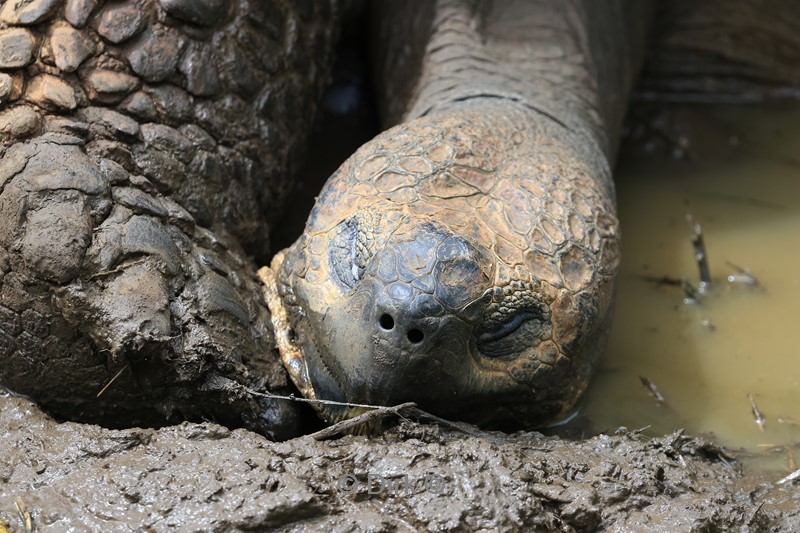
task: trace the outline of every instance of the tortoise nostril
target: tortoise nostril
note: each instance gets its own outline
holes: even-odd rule
[[[424,334],[421,330],[417,329],[412,329],[407,332],[407,337],[409,341],[415,344],[422,342],[424,338]]]
[[[379,319],[379,324],[381,328],[388,331],[393,329],[394,325],[394,320],[392,316],[388,314],[382,314]]]

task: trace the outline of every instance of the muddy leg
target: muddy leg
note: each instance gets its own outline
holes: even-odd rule
[[[274,352],[268,312],[261,301],[252,254],[262,257],[268,252],[267,226],[288,186],[287,180],[309,125],[329,60],[335,15],[327,3],[313,3],[308,10],[271,2],[170,0],[108,3],[87,0],[6,2],[0,8],[0,278],[0,383],[33,397],[59,415],[113,425],[158,424],[187,417],[208,417],[284,437],[295,422],[290,405],[261,403],[242,394],[233,383],[260,384],[276,389],[286,386],[286,377]],[[116,373],[128,367],[98,399],[96,395]]]

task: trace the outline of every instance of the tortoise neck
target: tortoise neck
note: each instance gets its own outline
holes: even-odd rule
[[[550,118],[594,144],[611,162],[616,154],[620,128],[632,82],[641,62],[644,34],[641,24],[626,24],[630,20],[644,15],[623,11],[622,0],[599,4],[588,0],[551,1],[541,0],[512,0],[480,2],[465,0],[440,0],[420,7],[415,20],[406,20],[404,24],[417,26],[388,35],[390,40],[402,40],[404,35],[414,35],[412,42],[386,44],[387,49],[404,45],[408,52],[404,62],[395,57],[388,78],[402,78],[406,87],[402,95],[394,88],[389,93],[404,100],[404,105],[392,104],[384,107],[384,118],[390,125],[441,111],[468,100],[490,98],[517,102]],[[635,11],[645,11],[643,1],[628,6]],[[426,11],[431,22],[427,27],[419,13]],[[395,27],[404,23],[395,19]],[[413,49],[422,46],[423,51]]]

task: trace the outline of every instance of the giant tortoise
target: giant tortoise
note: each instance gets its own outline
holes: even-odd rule
[[[643,62],[649,33],[658,44],[647,88],[654,95],[666,86],[686,95],[725,90],[745,98],[797,83],[796,7],[769,14],[753,0],[721,12],[716,3],[676,2],[657,9],[647,1],[459,0],[375,2],[370,19],[379,106],[386,129],[347,160],[324,186],[301,237],[262,271],[267,297],[265,301],[255,267],[269,260],[268,226],[273,222],[299,158],[328,72],[339,19],[360,4],[321,1],[187,0],[5,0],[0,13],[0,383],[35,398],[56,415],[114,426],[161,423],[207,417],[281,438],[298,432],[296,404],[250,392],[292,393],[274,345],[277,332],[289,376],[304,395],[322,400],[383,405],[411,401],[436,414],[488,425],[535,427],[568,415],[590,380],[609,326],[620,243],[611,172],[629,94]],[[318,404],[319,413],[329,422],[354,414],[353,407]]]

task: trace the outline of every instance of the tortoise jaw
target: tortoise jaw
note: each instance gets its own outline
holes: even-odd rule
[[[325,348],[326,344],[320,339],[331,339],[330,324],[326,324],[325,317],[313,321],[317,327],[312,327],[312,321],[307,315],[299,317],[294,323],[293,330],[297,356],[290,360],[284,359],[284,364],[292,380],[304,396],[312,401],[312,405],[320,417],[328,423],[333,423],[362,414],[371,406],[388,405],[391,399],[383,395],[392,389],[386,384],[368,383],[368,379],[360,380],[353,375],[349,377],[343,375],[345,364],[363,370],[357,361],[339,358]],[[362,375],[369,372],[351,371],[351,374]],[[385,379],[391,382],[391,376],[383,375]]]
[[[309,381],[309,387],[316,401],[311,404],[324,421],[331,423],[360,414],[361,410],[347,405],[337,405],[347,403],[347,399],[344,391],[334,374],[318,350],[315,343],[306,336],[301,348],[303,355],[304,371]],[[290,369],[290,376],[295,379]]]
[[[291,250],[283,250],[273,257],[270,267],[264,267],[257,272],[262,282],[265,301],[270,312],[276,343],[284,366],[290,378],[302,396],[311,401],[311,405],[325,421],[334,422],[358,414],[347,406],[336,404],[346,400],[343,390],[333,373],[320,355],[313,329],[310,325],[307,313],[297,302],[290,282],[284,279],[287,255],[291,255]]]

